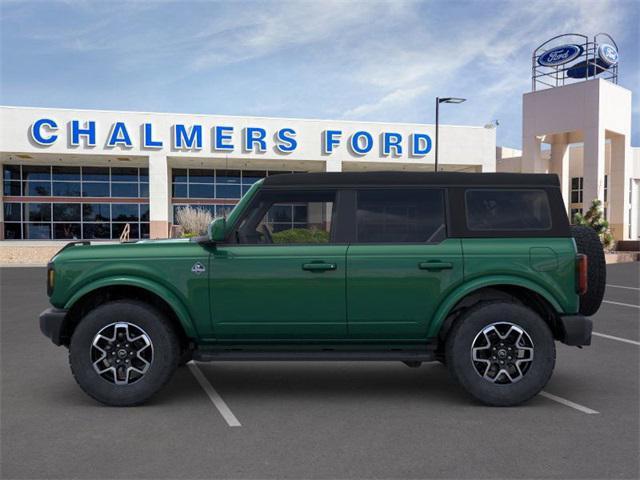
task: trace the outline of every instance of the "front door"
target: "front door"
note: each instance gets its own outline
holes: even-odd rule
[[[357,191],[354,242],[349,246],[347,257],[347,272],[348,325],[350,338],[366,340],[421,340],[425,338],[430,320],[443,296],[463,280],[463,263],[460,239],[446,238],[445,205],[444,190],[436,189],[403,187],[395,189],[374,189]]]
[[[210,295],[215,336],[220,339],[275,342],[299,339],[326,339],[346,337],[345,267],[347,246],[336,242],[334,225],[337,217],[336,191],[262,191],[243,216],[233,234],[230,243],[217,245],[210,259]]]

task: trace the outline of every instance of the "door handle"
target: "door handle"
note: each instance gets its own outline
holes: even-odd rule
[[[333,263],[327,263],[321,262],[323,263],[317,262],[319,263],[306,263],[302,265],[302,270],[313,271],[319,271],[317,272],[325,271],[336,270],[337,265]]]
[[[418,264],[418,268],[423,270],[434,271],[438,271],[448,269],[453,269],[453,264],[449,262],[432,261],[430,262],[421,262]]]

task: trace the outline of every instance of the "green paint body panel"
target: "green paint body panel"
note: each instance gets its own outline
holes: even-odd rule
[[[50,301],[55,307],[69,309],[80,299],[97,289],[114,286],[137,287],[156,294],[170,305],[188,336],[201,345],[244,348],[259,345],[263,349],[286,347],[302,350],[321,348],[353,349],[421,347],[429,339],[436,337],[452,308],[466,296],[481,288],[500,285],[520,286],[541,295],[560,314],[577,314],[579,300],[575,286],[575,244],[572,238],[449,238],[437,244],[242,245],[181,240],[145,241],[125,244],[81,245],[68,247],[54,257],[55,285]],[[263,182],[257,182],[242,199],[226,220],[224,227],[229,235]],[[195,263],[201,263],[207,271],[191,271]]]
[[[426,338],[428,329],[441,298],[463,283],[463,260],[460,239],[448,239],[438,244],[349,245],[347,259],[347,289],[349,334],[350,338],[367,340],[382,339],[399,339],[414,340]],[[420,268],[421,264],[430,262],[434,264],[431,270]],[[448,263],[452,267],[438,270],[438,263]]]

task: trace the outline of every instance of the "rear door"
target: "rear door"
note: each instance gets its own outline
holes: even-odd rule
[[[461,282],[463,277],[463,262],[460,239],[447,238],[445,206],[446,201],[444,188],[368,188],[356,191],[353,199],[355,215],[352,234],[354,238],[347,251],[347,313],[349,334],[351,338],[367,340],[416,340],[425,338],[429,322],[443,296]]]

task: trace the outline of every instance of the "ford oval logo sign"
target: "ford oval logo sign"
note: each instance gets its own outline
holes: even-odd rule
[[[613,46],[609,44],[601,44],[598,49],[598,58],[608,66],[614,66],[618,61],[618,53],[617,49]]]
[[[538,63],[542,66],[553,67],[567,63],[575,59],[581,55],[583,51],[583,47],[572,44],[567,44],[548,50],[538,57]]]

